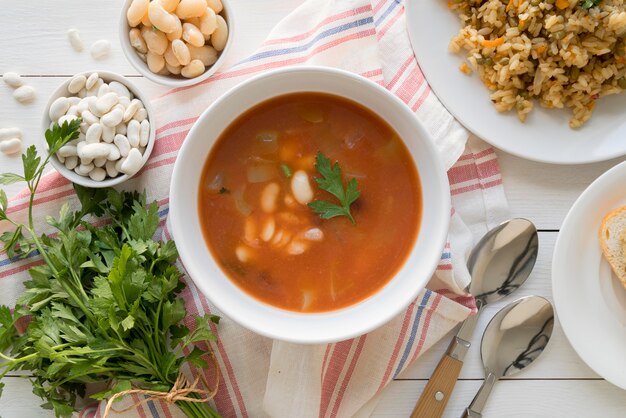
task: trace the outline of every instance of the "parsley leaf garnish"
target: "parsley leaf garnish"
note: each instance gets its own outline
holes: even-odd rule
[[[335,196],[339,200],[340,205],[328,201],[318,200],[309,203],[308,206],[318,213],[322,219],[328,219],[339,216],[346,216],[354,225],[356,222],[350,211],[350,205],[356,201],[360,195],[358,188],[358,181],[354,178],[350,179],[345,190],[343,185],[341,171],[337,161],[333,166],[331,162],[325,155],[318,151],[316,158],[315,168],[322,176],[322,178],[316,177],[315,180],[321,189]]]
[[[602,0],[582,0],[581,3],[581,7],[586,10],[599,5],[600,4]]]

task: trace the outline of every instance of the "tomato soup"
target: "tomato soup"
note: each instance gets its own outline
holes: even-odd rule
[[[318,93],[295,93],[274,98],[253,107],[224,129],[207,159],[200,184],[198,208],[203,232],[208,247],[226,275],[240,288],[251,296],[272,306],[298,312],[322,312],[343,308],[368,298],[392,279],[409,255],[418,233],[422,209],[422,199],[418,174],[408,150],[396,133],[384,120],[363,106],[341,97]],[[324,171],[324,160],[329,161],[333,179],[324,181]],[[342,192],[347,199],[340,200]]]

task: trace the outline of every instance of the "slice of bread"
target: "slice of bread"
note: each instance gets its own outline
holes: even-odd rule
[[[601,225],[599,236],[601,248],[605,257],[610,264],[614,272],[621,281],[625,289],[626,287],[626,206],[614,210],[605,216]]]

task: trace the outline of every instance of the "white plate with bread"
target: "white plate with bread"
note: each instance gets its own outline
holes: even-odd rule
[[[568,339],[580,357],[597,373],[611,383],[626,390],[626,269],[626,172],[626,161],[605,173],[590,185],[574,204],[564,222],[555,246],[552,270],[553,295],[558,318]]]

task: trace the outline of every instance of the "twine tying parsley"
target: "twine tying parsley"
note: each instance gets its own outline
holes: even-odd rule
[[[199,372],[192,383],[181,371],[172,387],[168,392],[139,389],[133,389],[122,391],[113,395],[108,401],[103,414],[103,418],[107,418],[108,414],[112,411],[116,413],[123,413],[132,410],[149,401],[163,401],[169,404],[173,404],[177,402],[184,402],[205,403],[214,398],[218,390],[220,378],[220,371],[219,366],[213,352],[209,353],[215,367],[216,375],[216,382],[215,387],[211,390],[205,389],[209,386],[203,375]],[[113,408],[113,404],[117,399],[134,394],[139,394],[147,397],[137,402],[122,410],[117,410]],[[200,395],[200,398],[191,397],[192,394]],[[198,386],[201,382],[203,386]]]

